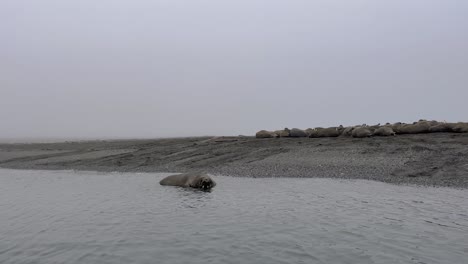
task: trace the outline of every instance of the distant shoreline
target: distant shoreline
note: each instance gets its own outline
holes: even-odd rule
[[[102,138],[44,138],[0,138],[0,145],[5,144],[33,144],[54,143],[73,143],[105,141],[134,141],[149,140],[153,140],[183,138],[200,138],[215,137],[213,136],[199,136],[197,137],[147,137],[142,138],[134,137],[124,137]]]
[[[397,137],[351,138],[283,138],[257,139],[253,137],[196,137],[155,139],[87,140],[75,142],[0,144],[0,167],[19,169],[68,170],[139,172],[172,172],[203,171],[211,174],[244,177],[285,177],[366,179],[398,184],[414,184],[426,186],[444,186],[468,189],[468,134],[434,133],[430,134],[402,135]]]

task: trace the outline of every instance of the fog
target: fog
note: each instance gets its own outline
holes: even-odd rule
[[[460,0],[355,0],[303,0],[224,0],[176,0],[158,1],[89,0],[71,1],[0,0],[0,138],[115,138],[253,134],[259,129],[301,128],[338,125],[368,124],[417,120],[421,118],[451,121],[468,121],[468,1]]]

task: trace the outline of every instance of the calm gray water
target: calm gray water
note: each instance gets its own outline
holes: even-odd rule
[[[423,188],[398,186],[366,181],[343,181],[323,179],[256,179],[216,177],[218,185],[211,193],[161,186],[157,183],[165,174],[133,174],[51,171],[28,171],[0,170],[0,263],[262,263],[468,263],[468,191],[443,188]]]

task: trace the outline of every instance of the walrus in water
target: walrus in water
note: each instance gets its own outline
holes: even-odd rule
[[[208,175],[199,173],[186,173],[184,174],[172,175],[165,178],[160,181],[160,185],[171,186],[188,187],[205,190],[210,190],[217,185]]]

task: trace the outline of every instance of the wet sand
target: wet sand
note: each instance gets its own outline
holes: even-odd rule
[[[178,172],[201,171],[216,175],[247,177],[312,177],[358,179],[366,179],[398,184],[415,184],[429,186],[444,186],[462,188],[468,188],[468,134],[440,133],[431,134],[403,135],[392,137],[377,137],[360,139],[350,138],[284,138],[258,139],[251,137],[181,138],[146,140],[126,140],[23,144],[0,144],[0,167],[17,169],[78,170],[136,172]]]

